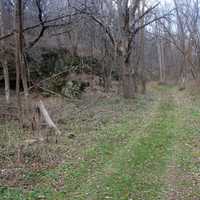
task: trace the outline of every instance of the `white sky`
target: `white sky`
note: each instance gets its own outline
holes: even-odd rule
[[[164,3],[171,4],[173,5],[173,0],[149,0],[150,3],[156,3],[160,2],[162,6],[163,5],[166,4]]]
[[[160,2],[161,6],[164,7],[162,6],[167,6],[168,9],[172,9],[174,6],[173,0],[149,0],[149,5],[155,4]]]

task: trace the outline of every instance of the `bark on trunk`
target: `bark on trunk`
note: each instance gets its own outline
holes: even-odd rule
[[[23,85],[25,100],[27,109],[29,108],[28,95],[29,94],[28,90],[27,75],[25,67],[24,56],[23,47],[24,49],[23,34],[23,4],[22,0],[16,0],[15,20],[15,24],[16,34],[15,32],[16,40],[16,87],[17,101],[20,113],[20,118],[22,118],[22,109],[20,93],[20,86],[21,80]]]
[[[174,0],[174,2],[176,9],[176,16],[177,20],[178,24],[177,22],[178,33],[180,44],[181,49],[183,52],[182,62],[179,64],[181,65],[180,68],[179,78],[180,84],[180,90],[186,89],[185,88],[186,80],[187,76],[186,67],[187,69],[186,63],[187,65],[186,56],[186,38],[187,38],[184,28],[183,22],[180,14],[179,7],[177,0]]]
[[[133,77],[134,73],[133,74],[133,69],[131,65],[131,61],[130,58],[132,54],[134,48],[135,38],[135,33],[131,31],[136,29],[135,28],[135,27],[131,25],[130,21],[135,19],[137,10],[140,2],[139,0],[135,1],[134,5],[131,9],[129,6],[129,2],[128,0],[124,0],[122,1],[118,1],[117,6],[118,4],[119,20],[119,26],[120,34],[119,32],[120,37],[119,48],[121,52],[122,57],[121,62],[122,60],[122,82],[123,96],[126,98],[133,98],[135,95],[135,89]]]
[[[123,94],[124,98],[133,98],[135,94],[134,93],[134,83],[133,79],[132,72],[130,65],[130,63],[128,63],[124,62],[123,67],[123,75],[122,82],[123,90]]]
[[[111,84],[111,75],[107,75],[109,76],[105,76],[104,79],[104,83],[105,91],[106,93],[110,92]]]
[[[143,28],[140,32],[140,47],[141,45],[140,50],[140,66],[141,70],[140,74],[141,88],[141,93],[144,94],[146,93],[146,86],[145,71],[145,62],[144,47],[145,33],[145,29]],[[145,0],[142,1],[142,5],[141,14],[139,15],[143,15],[145,11]],[[144,24],[144,16],[141,21],[141,26],[145,25]]]
[[[1,55],[1,61],[2,59],[1,63],[3,68],[4,81],[5,87],[5,94],[6,102],[9,103],[10,103],[10,88],[9,73],[7,59],[5,55],[5,41],[3,40],[2,39],[1,43],[0,43],[2,47],[0,51]],[[6,34],[5,27],[5,23],[4,8],[3,1],[1,1],[0,4],[0,14],[1,12],[0,17],[0,35],[4,35]]]
[[[9,72],[7,62],[7,60],[5,60],[3,64],[3,71],[4,75],[5,89],[5,93],[6,101],[9,105],[10,101],[10,85],[9,76]]]
[[[165,81],[165,68],[164,53],[164,45],[162,39],[158,39],[157,44],[158,57],[159,61],[160,75],[160,83],[164,83]]]
[[[103,61],[103,79],[104,89],[107,94],[110,90],[112,85],[112,80],[111,76],[112,70],[111,63],[109,63],[105,61]]]
[[[45,121],[49,127],[49,128],[54,130],[55,132],[56,140],[56,144],[58,141],[58,136],[62,135],[61,134],[61,132],[55,124],[49,115],[49,114],[46,108],[45,107],[44,103],[40,100],[39,105],[38,103],[38,107],[45,120]],[[47,136],[47,142],[48,140],[48,134]]]
[[[15,50],[16,58],[15,56],[16,62],[16,91],[17,101],[19,112],[19,117],[21,126],[23,126],[23,116],[21,100],[20,91],[21,74],[22,62],[22,32],[21,34],[22,28],[22,1],[20,0],[16,0],[15,17],[15,27],[16,31],[15,35],[16,45]]]

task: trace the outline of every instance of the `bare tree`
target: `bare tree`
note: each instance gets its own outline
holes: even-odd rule
[[[6,55],[6,42],[2,40],[1,43],[2,48],[1,49],[1,59],[0,63],[3,68],[4,79],[5,87],[5,92],[6,102],[9,103],[10,101],[10,89],[9,76],[8,65],[8,61]],[[5,25],[5,5],[3,0],[0,3],[0,35],[4,35],[6,34]]]
[[[22,0],[16,0],[15,15],[15,24],[16,34],[15,32],[16,40],[15,52],[16,54],[16,87],[17,101],[20,113],[20,120],[22,117],[22,109],[20,93],[20,88],[21,80],[23,85],[26,102],[27,104],[28,102],[28,91],[27,78],[24,61],[24,54],[23,50],[24,46],[23,29],[23,4]]]
[[[140,56],[139,54],[140,61],[139,59],[140,67],[140,78],[142,86],[142,91],[141,91],[143,95],[146,91],[146,86],[145,69],[145,43],[144,45],[145,41],[145,28],[144,28],[140,30],[140,50],[139,52]],[[141,10],[141,12],[139,12],[139,16],[144,15],[145,10],[145,6],[146,0],[143,0],[142,2],[141,9],[139,11]],[[141,26],[143,26],[145,22],[145,18],[143,17],[141,20]]]
[[[158,25],[156,27],[158,28],[156,28],[157,30],[157,36],[158,34],[157,41],[157,45],[158,59],[159,63],[160,75],[160,83],[164,83],[166,81],[165,78],[166,78],[165,75],[165,61],[164,46],[164,40],[161,35],[162,34],[164,33],[161,33],[161,29],[160,31]]]

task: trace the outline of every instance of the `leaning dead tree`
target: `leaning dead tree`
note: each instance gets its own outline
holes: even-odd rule
[[[35,135],[35,137],[31,139],[27,139],[23,141],[18,144],[17,149],[17,163],[20,164],[23,162],[23,152],[30,146],[41,144],[44,144],[45,141],[44,136],[40,131],[41,127],[42,120],[42,116],[43,118],[46,123],[46,124],[51,131],[51,129],[55,132],[56,142],[57,144],[58,140],[58,136],[62,135],[61,134],[61,132],[55,124],[51,118],[43,102],[40,100],[36,105],[34,111],[32,119],[32,129],[33,131],[37,131],[37,135]],[[47,142],[48,140],[48,133],[47,135]]]
[[[46,122],[49,127],[50,128],[55,130],[55,132],[56,136],[60,136],[61,134],[61,132],[50,117],[46,108],[45,107],[44,103],[40,100],[39,105],[38,103],[38,107]]]
[[[52,130],[55,132],[56,140],[57,143],[57,137],[61,135],[61,131],[59,129],[53,121],[48,112],[42,100],[40,100],[35,106],[33,113],[32,122],[32,130],[37,133],[38,138],[41,138],[43,140],[44,137],[41,133],[41,129],[42,119],[44,120],[47,126],[50,130],[50,131]],[[47,135],[48,137],[48,134]]]

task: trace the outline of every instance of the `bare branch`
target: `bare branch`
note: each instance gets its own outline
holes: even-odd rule
[[[62,19],[68,18],[72,16],[75,16],[81,13],[75,13],[71,15],[66,15],[57,17],[49,20],[44,21],[43,24],[46,24],[58,21]],[[37,24],[23,29],[23,33],[24,32],[28,31],[33,30],[41,26],[41,22]],[[7,34],[0,37],[0,41],[8,38],[14,36],[15,30],[13,30],[13,31]],[[49,27],[53,25],[48,25]]]

